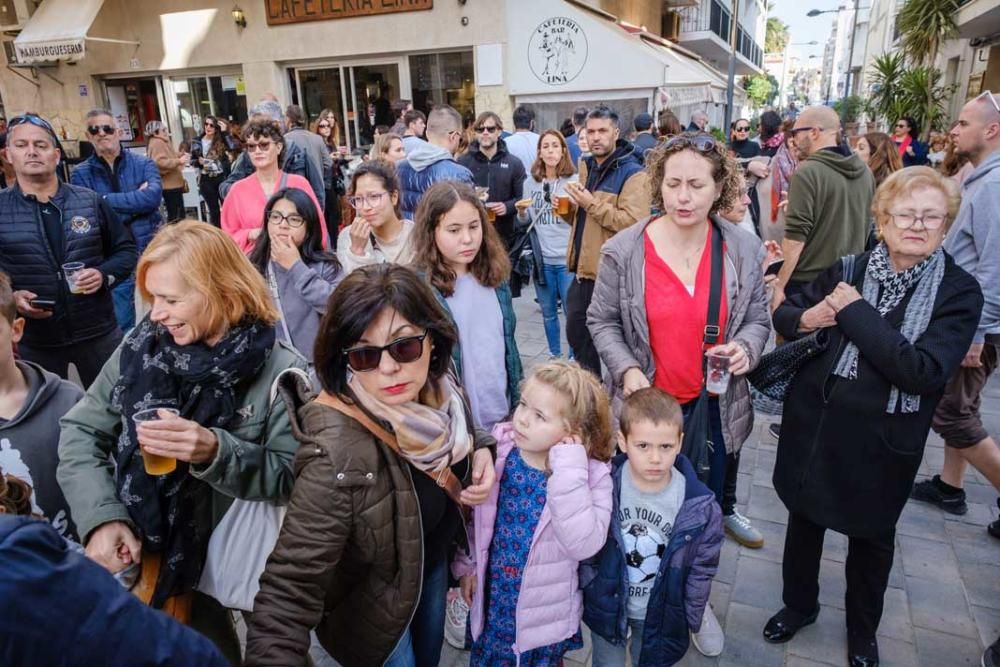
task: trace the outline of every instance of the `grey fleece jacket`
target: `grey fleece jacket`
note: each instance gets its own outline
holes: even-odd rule
[[[653,218],[648,218],[618,233],[603,246],[592,300],[587,312],[587,324],[597,350],[609,373],[605,380],[612,392],[614,415],[620,414],[623,376],[628,369],[638,367],[652,384],[655,376],[655,367],[650,342],[645,300],[645,245],[642,239],[646,228]],[[763,278],[764,247],[759,238],[719,218],[714,218],[722,232],[726,250],[724,268],[728,316],[724,330],[724,342],[740,341],[749,354],[751,370],[757,365],[769,336],[771,324]],[[753,411],[746,378],[733,377],[724,396],[720,396],[721,420],[727,453],[737,452],[752,431]],[[682,353],[699,354],[698,349]]]
[[[307,264],[300,259],[288,271],[272,260],[269,265],[277,285],[282,319],[276,326],[277,333],[309,361],[313,362],[315,340],[318,334],[320,322],[327,309],[327,303],[332,292],[346,274],[334,261],[323,261]],[[285,337],[286,327],[291,339]]]
[[[995,151],[968,176],[963,185],[961,206],[954,222],[943,244],[944,249],[951,255],[956,263],[977,279],[983,292],[984,302],[980,321],[973,343],[983,343],[987,335],[1000,334],[1000,229],[997,225],[997,216],[1000,209],[1000,151]]]
[[[4,474],[12,475],[30,484],[33,489],[32,507],[34,512],[43,515],[63,537],[79,542],[76,526],[71,519],[69,507],[56,478],[56,471],[59,460],[57,449],[60,435],[59,420],[83,397],[83,391],[76,385],[66,381],[30,362],[18,360],[17,367],[28,384],[28,395],[19,412],[11,420],[0,420],[0,467]]]

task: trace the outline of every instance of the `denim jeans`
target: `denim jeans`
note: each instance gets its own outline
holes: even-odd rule
[[[117,322],[122,332],[126,333],[135,326],[135,282],[134,275],[114,286],[112,290],[113,305]]]
[[[564,312],[566,312],[567,296],[569,288],[575,277],[573,273],[569,272],[565,264],[543,264],[541,271],[545,282],[544,286],[536,282],[536,292],[543,316],[543,323],[550,354],[554,356],[561,356],[561,346],[560,327],[557,300],[561,299]]]
[[[447,558],[441,558],[424,571],[421,594],[413,618],[384,667],[438,667],[444,636],[445,611],[447,591],[448,575]]]
[[[708,409],[711,434],[711,439],[714,445],[713,449],[709,455],[709,477],[705,482],[708,487],[715,495],[720,505],[723,501],[723,492],[727,463],[727,456],[721,421],[721,415],[718,397],[710,397]],[[696,398],[681,406],[686,429],[689,418],[698,399]]]
[[[644,621],[637,619],[628,619],[627,623],[631,632],[624,645],[617,646],[612,644],[601,637],[596,632],[591,632],[592,638],[592,667],[621,667],[625,666],[626,647],[629,647],[631,663],[632,667],[638,667],[641,652]]]

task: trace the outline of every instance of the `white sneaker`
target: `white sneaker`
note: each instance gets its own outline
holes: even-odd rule
[[[445,640],[453,647],[460,650],[465,650],[466,630],[469,613],[469,607],[464,601],[459,588],[452,588],[448,593],[446,607],[446,617],[444,629]]]
[[[691,633],[691,640],[697,650],[702,654],[708,657],[718,656],[723,652],[724,644],[724,633],[709,604],[706,604],[700,630],[696,633]]]

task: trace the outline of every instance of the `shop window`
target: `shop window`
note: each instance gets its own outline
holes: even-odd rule
[[[646,98],[635,98],[607,101],[592,99],[579,99],[562,102],[530,103],[525,104],[535,111],[535,126],[536,132],[540,133],[547,129],[559,129],[566,118],[571,118],[574,110],[581,106],[592,108],[599,105],[607,105],[619,115],[619,122],[620,134],[623,139],[628,137],[633,129],[633,119],[638,113],[647,112],[650,101]]]
[[[426,54],[409,56],[410,75],[414,107],[426,113],[435,105],[444,103],[452,106],[464,116],[475,116],[475,91],[473,51],[466,51]]]
[[[190,141],[202,133],[203,120],[208,114],[224,118],[234,123],[241,124],[247,120],[247,106],[245,94],[237,90],[237,75],[223,75],[219,76],[201,76],[173,80],[173,86],[176,98],[183,141]]]

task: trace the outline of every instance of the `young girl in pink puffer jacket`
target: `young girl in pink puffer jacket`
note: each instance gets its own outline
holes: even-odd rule
[[[608,461],[613,449],[608,398],[596,378],[573,362],[555,361],[537,367],[526,381],[512,421],[497,425],[496,483],[487,502],[474,508],[470,557],[462,552],[451,569],[460,578],[463,595],[471,607],[469,627],[473,641],[471,665],[542,667],[559,665],[565,652],[581,646],[582,595],[578,587],[578,563],[598,552],[606,540],[612,504],[612,483]]]

